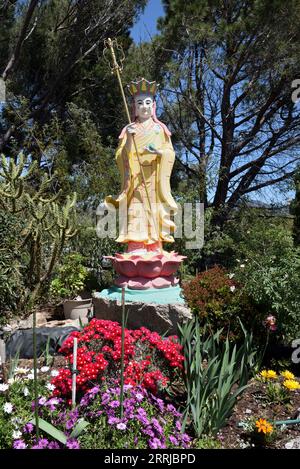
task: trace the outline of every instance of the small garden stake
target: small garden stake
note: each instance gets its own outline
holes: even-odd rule
[[[36,312],[34,309],[33,314],[33,346],[34,368],[34,390],[35,404],[35,408],[34,412],[35,416],[36,438],[38,442],[39,439],[39,425],[38,404],[39,406],[38,397],[38,392],[37,371],[37,353],[36,332]]]
[[[125,289],[123,286],[122,291],[122,326],[121,347],[121,374],[120,395],[120,412],[121,418],[123,418],[123,414],[124,388],[124,351],[125,331]]]
[[[76,405],[76,386],[77,366],[77,338],[74,338],[73,349],[73,358],[72,377],[72,407],[74,408]]]

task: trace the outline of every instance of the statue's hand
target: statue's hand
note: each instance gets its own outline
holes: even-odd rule
[[[136,132],[136,124],[132,123],[131,125],[130,123],[127,127],[127,132],[132,135],[133,134],[137,133]]]
[[[157,149],[152,145],[149,145],[144,148],[147,152],[148,152],[152,154],[156,154],[161,157],[162,155],[162,151]]]

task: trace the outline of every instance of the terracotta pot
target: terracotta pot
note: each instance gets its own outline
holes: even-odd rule
[[[66,300],[63,305],[64,311],[65,319],[76,319],[80,318],[83,324],[87,324],[88,322],[88,316],[89,312],[93,309],[92,299],[85,299],[83,300]]]

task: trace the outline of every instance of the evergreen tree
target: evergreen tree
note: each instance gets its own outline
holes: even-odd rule
[[[299,74],[300,43],[299,39],[300,5],[298,0],[287,2],[283,0],[212,0],[164,0],[166,17],[160,20],[161,37],[153,42],[157,67],[164,78],[164,88],[162,96],[165,119],[172,128],[177,146],[178,162],[198,191],[201,201],[215,209],[214,223],[222,226],[232,209],[243,198],[262,188],[285,181],[292,177],[299,161],[300,127],[299,109],[292,100],[292,82]]]

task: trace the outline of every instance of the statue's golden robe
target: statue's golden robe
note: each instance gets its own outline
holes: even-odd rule
[[[174,150],[170,138],[159,123],[155,122],[151,119],[147,126],[136,124],[136,130],[135,139],[150,201],[150,209],[139,163],[131,135],[127,131],[123,133],[116,155],[116,159],[122,179],[122,192],[115,200],[111,195],[106,198],[106,203],[111,203],[123,210],[127,208],[127,216],[120,221],[119,236],[116,241],[121,243],[136,242],[142,242],[148,245],[161,241],[168,242],[174,242],[172,234],[175,230],[175,225],[171,218],[177,210],[177,206],[171,194],[170,183],[170,178],[175,158]],[[162,156],[152,153],[144,148],[148,146],[160,150]]]

